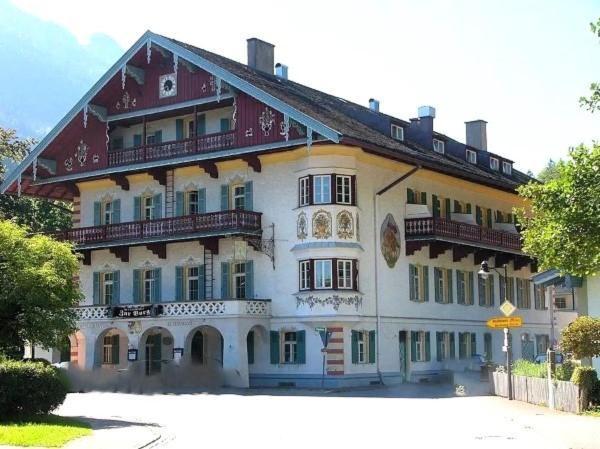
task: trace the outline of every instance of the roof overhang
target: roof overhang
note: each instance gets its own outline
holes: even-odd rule
[[[570,274],[563,275],[556,269],[551,269],[532,276],[531,279],[535,285],[546,287],[553,286],[562,286],[566,288],[577,288],[582,286],[583,282],[583,278],[581,277],[569,275]]]

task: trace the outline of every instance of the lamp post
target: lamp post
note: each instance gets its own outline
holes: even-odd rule
[[[510,328],[504,328],[504,345],[506,349],[507,380],[508,400],[513,400],[511,368],[511,352],[512,350]],[[504,301],[508,301],[508,269],[507,264],[504,264],[500,267],[490,267],[486,261],[481,262],[481,268],[478,274],[481,275],[483,279],[487,279],[491,273],[490,270],[493,270],[502,275],[499,269],[504,269]]]

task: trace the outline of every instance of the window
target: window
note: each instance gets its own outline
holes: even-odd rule
[[[471,357],[471,356],[476,354],[476,334],[474,333],[464,332],[466,333],[459,333],[459,359],[466,359]]]
[[[102,291],[102,300],[101,304],[106,305],[113,304],[114,280],[114,272],[106,272],[102,274],[102,283],[101,287]]]
[[[204,265],[196,265],[194,266],[179,266],[175,267],[176,282],[175,301],[197,301],[205,298],[204,283],[205,268]]]
[[[477,154],[475,151],[467,149],[466,152],[466,161],[472,164],[477,164]]]
[[[234,263],[233,268],[234,292],[234,298],[246,298],[246,265],[245,261],[240,263]]]
[[[511,175],[512,173],[512,164],[508,162],[504,161],[502,164],[503,169],[503,173],[507,175]]]
[[[154,270],[143,270],[142,286],[142,290],[143,294],[142,297],[144,303],[150,303],[154,301],[154,287],[155,281]]]
[[[156,138],[154,134],[148,134],[146,137],[146,145],[154,145],[156,142]]]
[[[420,331],[412,333],[413,339],[413,348],[414,352],[413,357],[413,361],[422,362],[429,361],[428,352],[427,350],[429,334],[428,332]]]
[[[337,204],[352,204],[351,177],[347,176],[337,175],[336,178],[336,200]]]
[[[443,154],[444,154],[445,150],[445,146],[444,142],[438,139],[433,139],[433,150],[438,153]]]
[[[283,332],[283,363],[297,363],[297,332]]]
[[[352,280],[352,260],[337,260],[338,280],[338,289],[353,289]]]
[[[436,332],[437,352],[437,360],[441,361],[455,358],[454,337],[454,332]]]
[[[536,285],[534,288],[534,306],[536,310],[545,310],[547,309],[545,297],[545,288],[541,285]]]
[[[447,198],[433,194],[432,195],[432,212],[434,217],[439,217],[449,219],[451,219],[451,199]]]
[[[195,126],[195,122],[192,120],[188,122],[188,138],[191,138],[195,136],[196,134]]]
[[[434,269],[435,291],[435,302],[447,304],[453,302],[452,272],[453,270],[436,267]]]
[[[427,203],[427,194],[426,192],[422,192],[415,189],[408,188],[407,191],[407,204],[419,204],[426,205]]]
[[[393,124],[391,124],[391,136],[393,139],[401,141],[404,140],[404,128],[401,126]]]
[[[111,201],[104,201],[102,204],[102,224],[107,225],[108,225],[113,223],[113,202]]]
[[[299,281],[300,285],[300,290],[309,290],[311,286],[310,283],[310,261],[300,261],[300,279]]]
[[[315,289],[327,289],[332,288],[332,260],[315,260],[314,264],[315,270]]]
[[[527,309],[531,308],[530,297],[530,282],[525,279],[517,278],[517,307],[521,309]]]
[[[153,219],[154,205],[153,197],[151,196],[145,196],[143,197],[142,198],[142,219],[145,220],[151,220]]]
[[[495,298],[494,289],[494,277],[491,273],[485,280],[481,275],[478,275],[478,282],[479,306],[490,307],[494,306]]]
[[[200,270],[198,266],[192,267],[186,267],[187,275],[187,283],[186,300],[191,301],[197,301],[199,298],[199,285],[200,287],[199,278]]]
[[[493,170],[498,171],[499,169],[499,161],[497,158],[491,157],[490,158],[490,168]]]
[[[549,342],[549,336],[547,335],[536,335],[535,337],[536,343],[536,347],[537,355],[544,355],[549,347],[550,340]]]
[[[514,287],[515,285],[514,278],[509,276],[508,279],[508,292],[505,292],[505,281],[504,276],[500,275],[499,277],[500,293],[500,301],[503,302],[507,300],[514,303]]]
[[[102,364],[115,365],[119,364],[119,334],[109,335],[104,336],[103,343]]]
[[[245,210],[245,186],[243,183],[238,185],[234,185],[232,189],[232,202],[235,210]]]
[[[490,333],[484,333],[484,356],[487,361],[491,361],[493,353],[492,352],[492,334]]]
[[[362,332],[357,332],[357,357],[358,355],[357,362],[360,363],[366,363],[367,359],[367,342],[368,338],[365,332],[361,331]]]
[[[310,177],[304,177],[299,179],[299,205],[301,206],[310,205]]]
[[[111,140],[111,149],[114,150],[118,150],[123,149],[124,145],[124,142],[123,137],[116,137]]]
[[[409,287],[410,299],[411,301],[422,302],[428,301],[428,267],[425,266],[409,264]]]
[[[351,330],[351,341],[352,363],[357,364],[375,363],[375,331],[357,330]]]
[[[199,213],[199,196],[197,190],[192,190],[185,193],[186,199],[185,204],[187,209],[185,212],[186,215],[195,215]]]
[[[468,272],[460,270],[456,270],[457,286],[457,303],[465,305],[474,305],[474,276],[473,272]]]
[[[567,308],[567,304],[566,297],[555,297],[554,302],[555,308],[558,309],[565,309]]]
[[[314,190],[313,199],[314,204],[325,204],[331,202],[331,175],[319,175],[313,177],[314,186]]]

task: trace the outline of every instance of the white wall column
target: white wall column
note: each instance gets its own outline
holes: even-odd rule
[[[223,353],[223,367],[224,381],[226,386],[245,388],[249,388],[249,375],[247,351],[246,340],[247,333],[245,325],[237,323],[228,323],[221,331],[223,335],[224,344]]]

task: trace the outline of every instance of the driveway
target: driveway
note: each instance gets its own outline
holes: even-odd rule
[[[169,448],[215,447],[224,448],[389,448],[437,447],[452,448],[600,448],[600,419],[566,414],[527,404],[488,396],[477,396],[486,390],[486,385],[467,387],[467,397],[456,396],[452,386],[407,385],[332,392],[297,390],[223,390],[203,393],[181,392],[169,394],[150,394],[92,393],[70,394],[58,413],[65,415],[127,423],[147,423],[159,432],[162,437],[150,447]],[[117,440],[112,447],[120,447]]]

